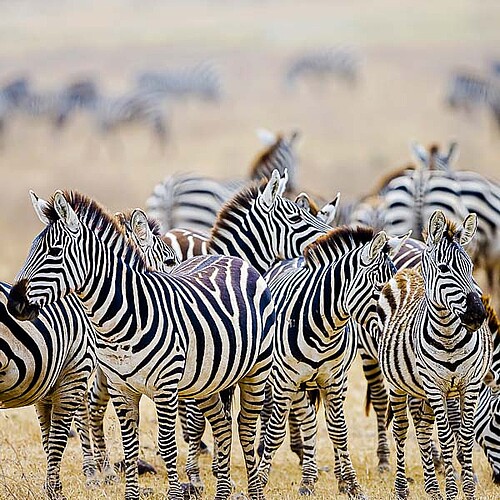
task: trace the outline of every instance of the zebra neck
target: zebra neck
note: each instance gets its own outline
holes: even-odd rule
[[[262,275],[268,271],[276,260],[276,256],[271,252],[269,243],[272,236],[268,234],[268,240],[266,241],[264,235],[257,236],[249,231],[246,225],[237,229],[235,226],[235,231],[231,231],[224,229],[213,233],[208,244],[209,253],[219,255],[238,257],[244,260],[257,270]]]
[[[138,330],[138,324],[141,320],[141,314],[147,314],[147,305],[141,296],[136,292],[144,286],[144,278],[141,273],[135,270],[111,252],[109,252],[108,256],[101,261],[101,265],[91,270],[89,280],[78,294],[87,316],[93,325],[100,339],[114,343],[130,340],[131,336]]]
[[[462,325],[460,318],[445,308],[437,306],[425,296],[422,303],[422,312],[427,318],[427,322],[421,322],[421,324],[427,324],[427,329],[423,333],[428,335],[433,338],[433,343],[437,345],[448,346],[453,346],[462,341],[464,336],[471,336]]]

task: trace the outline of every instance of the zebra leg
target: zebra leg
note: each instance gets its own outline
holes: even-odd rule
[[[230,497],[231,491],[230,468],[230,461],[232,434],[231,421],[226,414],[225,409],[219,394],[215,394],[207,398],[197,399],[198,405],[209,422],[211,426],[216,446],[218,467],[217,474],[217,480],[215,500],[224,500]],[[256,436],[254,432],[253,438]]]
[[[179,401],[179,408],[184,407],[185,415],[185,427],[182,431],[187,433],[187,440],[189,447],[185,470],[190,483],[189,487],[192,494],[198,494],[203,491],[204,485],[200,475],[199,463],[200,447],[201,440],[205,430],[205,418],[199,409],[195,401],[191,400],[183,400]]]
[[[395,485],[396,498],[399,500],[406,500],[409,495],[409,489],[405,466],[405,447],[408,431],[409,423],[407,413],[407,397],[406,393],[398,392],[392,389],[390,392],[390,402],[393,419],[393,435],[396,445],[396,455],[397,463]]]
[[[316,448],[317,426],[316,409],[310,403],[309,397],[305,391],[298,391],[294,396],[290,410],[290,420],[293,414],[299,436],[301,429],[304,436],[302,471],[302,476],[301,485],[298,492],[302,495],[308,495],[314,493],[314,486],[318,479],[318,471],[316,459]],[[297,425],[300,421],[300,427]]]
[[[367,397],[365,410],[367,417],[369,412],[369,405],[371,404],[376,414],[377,422],[377,434],[378,438],[377,455],[379,461],[378,466],[379,472],[387,472],[390,468],[389,461],[390,453],[387,435],[386,422],[386,417],[388,406],[388,396],[384,381],[383,375],[378,360],[373,358],[364,350],[360,349],[361,356],[364,375],[367,382]]]
[[[461,464],[462,468],[462,488],[466,499],[469,500],[475,498],[475,486],[474,473],[472,465],[472,453],[474,441],[474,421],[477,399],[479,391],[479,384],[471,385],[464,390],[466,391],[461,398],[461,412],[462,416],[458,442],[459,442],[458,448],[462,456]]]
[[[90,430],[90,425],[89,410],[87,392],[85,391],[82,404],[78,409],[75,416],[75,425],[79,437],[82,450],[83,464],[82,468],[86,479],[86,487],[96,487],[100,485],[100,482],[97,476],[97,468],[92,449]]]
[[[257,465],[257,456],[255,448],[255,437],[257,429],[257,422],[265,400],[266,376],[259,368],[256,372],[246,377],[239,382],[240,392],[240,410],[238,416],[238,433],[244,456],[246,468],[248,484],[248,492],[251,500],[264,500],[263,486],[260,482]],[[267,371],[266,367],[262,368]]]
[[[125,500],[135,500],[139,498],[138,469],[137,462],[139,451],[139,438],[138,434],[139,416],[139,405],[141,394],[125,389],[119,390],[112,385],[108,385],[108,389],[120,424],[125,460],[125,476],[126,480],[125,493]],[[161,428],[160,421],[158,426]]]
[[[286,433],[286,427],[287,419],[294,393],[292,390],[283,390],[275,387],[273,390],[273,406],[271,416],[268,423],[265,436],[265,445],[261,460],[258,467],[258,476],[263,487],[266,486],[268,482],[271,463],[275,453],[283,443]]]
[[[259,456],[262,456],[264,450],[265,442],[265,437],[267,430],[267,426],[272,413],[273,405],[273,396],[271,383],[268,381],[265,388],[265,396],[264,403],[260,417],[261,421],[261,426],[259,446],[257,451]]]
[[[87,377],[83,381],[78,379],[70,385],[65,385],[59,388],[51,395],[53,402],[51,406],[45,405],[43,409],[36,409],[41,413],[46,413],[50,409],[50,415],[46,415],[43,419],[44,421],[42,425],[47,426],[47,420],[50,424],[50,429],[46,446],[47,452],[47,469],[45,487],[48,497],[52,500],[61,500],[65,498],[62,492],[62,484],[60,480],[60,467],[62,458],[67,442],[72,421],[76,411],[82,402],[87,383]]]
[[[337,452],[342,465],[342,478],[345,482],[347,491],[349,498],[353,498],[361,500],[367,499],[358,481],[356,473],[353,467],[348,449],[348,435],[343,406],[344,400],[345,377],[341,375],[338,380],[334,380],[333,383],[325,388],[326,396],[325,404],[327,431],[334,448]]]
[[[413,399],[412,397],[410,404],[410,410],[413,419],[422,462],[424,477],[424,489],[431,499],[436,500],[442,500],[442,498],[436,476],[435,471],[432,453],[432,437],[434,422],[434,416],[432,410],[426,401]]]
[[[95,378],[89,394],[89,398],[90,428],[91,426],[94,445],[94,452],[97,464],[104,476],[104,479],[107,484],[118,482],[119,479],[110,461],[105,439],[104,430],[104,417],[110,398],[107,379],[103,371],[97,366]]]
[[[438,436],[442,453],[445,469],[446,496],[448,500],[453,500],[458,494],[458,489],[453,466],[453,454],[455,442],[453,432],[449,424],[446,406],[446,400],[442,393],[434,387],[426,386],[424,381],[424,388],[428,396],[429,402],[433,410],[437,424]]]

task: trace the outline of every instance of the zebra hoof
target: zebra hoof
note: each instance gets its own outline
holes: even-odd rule
[[[384,460],[385,461],[380,460],[382,461],[379,461],[378,468],[379,473],[384,473],[390,471],[390,466],[389,462]]]
[[[348,485],[346,481],[342,479],[341,478],[338,482],[338,486],[339,492],[340,494],[344,494],[348,493]]]
[[[410,484],[414,484],[415,482],[415,481],[412,477],[408,477],[406,478],[408,483]]]
[[[407,500],[409,497],[409,489],[406,489],[402,490],[396,491],[395,500]]]
[[[151,464],[141,459],[137,459],[138,470],[138,474],[141,475],[148,473],[153,474],[157,474],[157,471],[155,467]]]
[[[201,498],[204,489],[202,486],[201,488],[196,486],[192,483],[181,483],[181,487],[183,498],[187,500],[193,498]]]
[[[304,496],[309,496],[314,494],[314,485],[312,484],[302,484],[299,488],[298,493],[299,491],[299,495]]]
[[[142,498],[146,498],[152,496],[154,492],[153,488],[145,487],[140,487],[139,490],[139,497]]]

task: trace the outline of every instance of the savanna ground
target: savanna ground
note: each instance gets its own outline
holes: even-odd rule
[[[171,172],[193,170],[221,177],[243,176],[259,145],[254,132],[259,127],[286,131],[297,126],[302,132],[299,179],[304,188],[330,199],[340,190],[345,200],[366,192],[384,170],[403,165],[410,159],[408,145],[413,138],[424,143],[458,141],[461,147],[460,168],[473,169],[499,179],[500,135],[486,113],[455,114],[443,105],[447,79],[453,68],[466,67],[488,72],[490,61],[500,59],[500,4],[495,0],[451,0],[414,2],[407,0],[303,1],[251,0],[200,2],[119,0],[70,2],[53,0],[0,2],[0,79],[29,73],[40,90],[57,87],[76,75],[96,76],[107,93],[130,88],[135,71],[185,65],[207,59],[216,63],[224,77],[225,97],[219,104],[188,102],[171,105],[171,137],[164,154],[159,151],[147,130],[132,127],[105,141],[97,136],[86,117],[78,117],[65,131],[56,135],[45,123],[19,117],[8,124],[0,154],[0,231],[3,236],[0,248],[0,279],[11,282],[25,257],[30,242],[40,228],[29,203],[28,188],[47,198],[57,188],[76,188],[100,200],[113,211],[143,205],[154,184]],[[0,412],[0,499],[41,498],[45,464],[34,410],[30,408]],[[283,74],[290,57],[305,50],[344,43],[355,48],[362,57],[361,79],[354,88],[338,81],[303,84],[291,92],[283,86]],[[389,498],[394,474],[378,475],[375,458],[376,438],[374,417],[366,418],[362,412],[365,387],[358,364],[351,373],[347,409],[352,457],[361,482],[371,498]],[[84,488],[78,440],[70,441],[61,470],[67,498],[122,498],[123,485],[88,491]],[[276,456],[267,498],[295,498],[300,478],[298,462],[285,444]],[[160,474],[142,480],[160,494],[166,490],[164,469],[155,451],[156,425],[152,406],[145,401],[141,424],[142,455],[157,466]],[[479,498],[499,498],[500,492],[490,481],[490,469],[479,449],[475,454]],[[421,469],[414,437],[410,434],[408,449],[409,475],[417,479],[411,490],[414,499],[423,496]],[[328,499],[338,495],[332,471],[321,473],[315,496]],[[332,450],[321,418],[318,455],[319,466],[332,465]],[[239,445],[235,439],[232,475],[239,491],[245,488],[244,471]],[[117,421],[110,415],[108,422],[114,458],[121,456]],[[208,496],[214,492],[208,459],[204,459]],[[185,458],[185,447],[180,447],[181,463]]]

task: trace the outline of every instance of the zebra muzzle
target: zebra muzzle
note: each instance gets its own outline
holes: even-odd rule
[[[477,331],[482,325],[486,317],[486,310],[483,304],[479,295],[475,292],[471,292],[467,295],[466,302],[466,310],[460,318],[463,326],[471,333]]]
[[[13,286],[10,292],[7,307],[10,314],[16,319],[24,321],[31,321],[37,318],[41,308],[35,304],[30,304],[26,298],[27,284],[26,280],[21,280]]]

